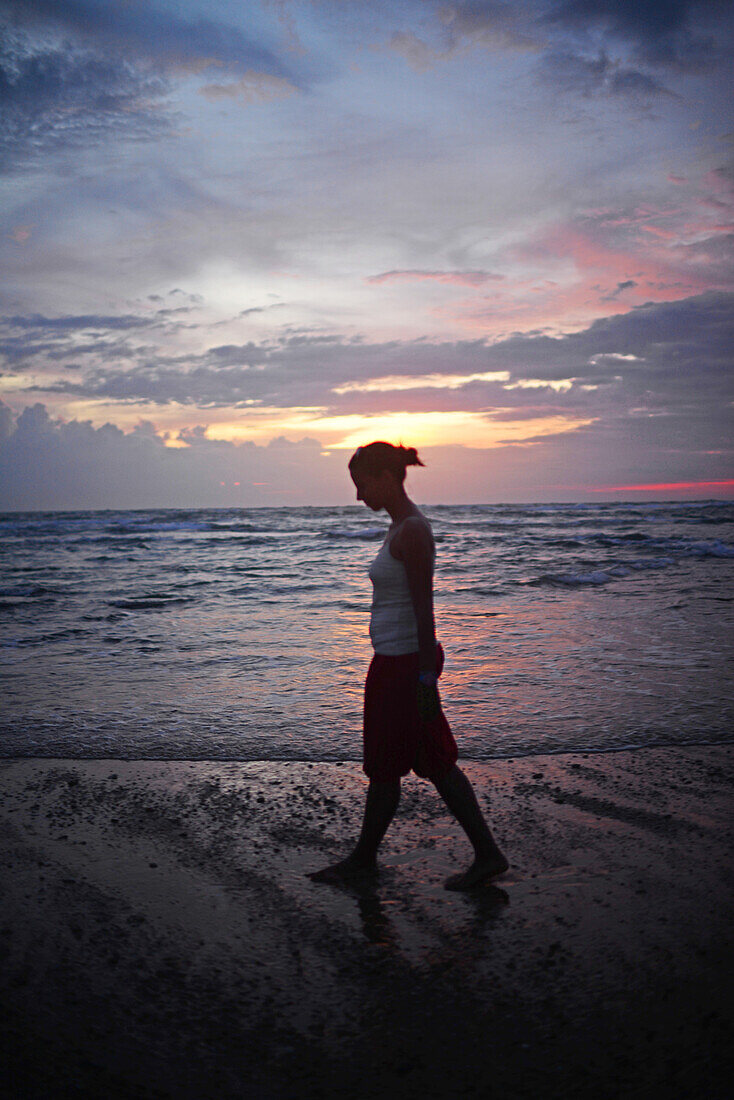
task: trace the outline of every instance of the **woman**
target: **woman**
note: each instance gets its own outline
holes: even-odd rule
[[[437,682],[443,668],[443,650],[436,642],[433,606],[433,569],[435,550],[430,523],[404,491],[407,466],[423,465],[414,449],[378,441],[357,449],[348,466],[360,501],[374,511],[386,510],[392,519],[385,541],[369,570],[374,592],[369,632],[375,652],[366,680],[364,706],[364,770],[370,780],[361,834],[349,857],[310,876],[317,882],[345,882],[376,870],[378,848],[399,804],[401,777],[411,770],[431,780],[473,845],[475,858],[468,870],[446,880],[445,887],[454,890],[469,890],[508,870],[508,863],[489,830],[468,779],[456,765],[459,752],[440,705]]]

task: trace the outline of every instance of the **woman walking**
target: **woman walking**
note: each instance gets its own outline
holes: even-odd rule
[[[457,766],[458,749],[441,707],[437,683],[443,667],[443,648],[436,642],[433,603],[434,540],[429,522],[404,491],[407,466],[423,465],[414,449],[378,441],[357,449],[348,466],[360,501],[374,511],[386,510],[392,521],[387,536],[369,571],[374,590],[369,634],[375,651],[365,685],[364,714],[364,771],[370,780],[361,834],[352,852],[343,861],[310,875],[315,882],[346,882],[376,870],[378,849],[399,804],[401,777],[412,770],[420,777],[429,778],[466,833],[474,849],[474,860],[469,869],[446,880],[445,887],[454,890],[469,890],[508,870],[508,863],[491,834],[467,777]]]

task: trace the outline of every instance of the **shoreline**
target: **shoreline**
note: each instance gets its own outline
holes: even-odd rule
[[[512,864],[509,874],[470,895],[452,895],[441,888],[445,876],[469,862],[470,848],[429,784],[410,776],[403,784],[403,802],[383,848],[383,872],[375,887],[346,889],[315,885],[305,875],[342,855],[359,827],[366,782],[358,762],[144,761],[13,758],[0,760],[3,883],[0,901],[4,1062],[13,1097],[245,1097],[418,1096],[586,1097],[723,1097],[732,1073],[731,921],[733,892],[728,882],[734,778],[734,746],[717,744],[623,749],[461,762]]]
[[[67,756],[34,754],[4,754],[0,751],[0,769],[5,763],[22,762],[85,764],[103,763],[148,764],[179,763],[262,765],[276,764],[300,766],[315,765],[345,766],[361,765],[361,755],[317,758],[276,756],[266,757],[249,757],[196,755],[178,756],[165,755],[157,756],[123,756],[115,755],[93,756]],[[458,765],[491,765],[496,762],[507,762],[571,756],[583,758],[619,753],[716,748],[734,748],[734,738],[683,742],[665,742],[639,745],[627,744],[602,748],[580,748],[474,757],[460,753]]]

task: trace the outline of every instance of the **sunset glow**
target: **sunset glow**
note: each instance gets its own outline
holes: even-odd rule
[[[465,500],[554,499],[562,486],[591,499],[599,493],[729,494],[734,467],[731,383],[734,211],[731,98],[726,69],[734,21],[731,9],[689,5],[633,6],[571,5],[552,0],[511,4],[402,0],[396,4],[211,3],[123,5],[81,0],[76,5],[9,5],[7,51],[0,60],[7,97],[0,168],[8,224],[0,239],[4,302],[0,317],[0,466],[12,506],[53,507],[55,485],[68,501],[111,500],[134,484],[158,486],[156,502],[186,502],[187,485],[257,484],[261,504],[288,492],[301,503],[339,502],[351,493],[343,477],[343,452],[373,438],[398,439],[426,450],[425,490]],[[453,479],[432,474],[432,450]]]
[[[730,492],[734,493],[734,479],[712,481],[697,481],[618,486],[608,487],[595,487],[590,490],[596,492],[670,492],[674,493],[685,490],[691,490],[704,492],[712,490]]]

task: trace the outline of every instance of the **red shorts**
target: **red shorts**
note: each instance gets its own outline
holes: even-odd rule
[[[365,686],[363,736],[363,768],[369,778],[379,782],[388,782],[407,774],[412,769],[418,776],[440,781],[451,769],[458,759],[458,749],[449,725],[442,711],[431,722],[422,722],[417,708],[417,690],[419,667],[419,654],[415,652],[398,656],[375,654],[370,665]],[[439,644],[437,672],[440,676],[444,662],[443,648]]]

